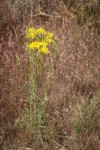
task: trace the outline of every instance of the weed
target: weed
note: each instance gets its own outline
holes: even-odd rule
[[[46,55],[50,53],[49,47],[50,43],[54,43],[54,37],[53,33],[49,32],[48,32],[43,28],[35,29],[32,27],[33,28],[28,28],[26,31],[26,32],[27,52],[29,60],[29,66],[30,70],[29,77],[29,107],[26,106],[24,109],[25,117],[25,119],[22,114],[22,118],[21,123],[24,121],[26,120],[26,126],[25,123],[25,121],[24,124],[28,130],[30,128],[31,128],[33,132],[40,135],[40,137],[43,129],[44,131],[43,121],[47,115],[45,110],[47,101],[48,101],[48,80],[48,76],[46,72],[45,65],[46,61],[45,56]],[[41,86],[42,90],[40,94],[39,88],[40,88],[39,84],[40,78],[39,80],[41,74],[43,77],[42,79],[44,83],[43,87],[42,88]]]
[[[75,112],[75,125],[76,133],[80,135],[85,134],[90,134],[91,132],[92,130],[92,132],[98,127],[99,123],[100,114],[98,106],[99,106],[99,101],[100,93],[96,93],[92,99],[90,101],[87,97],[83,96],[85,97],[80,101],[82,102],[77,102],[77,106]]]

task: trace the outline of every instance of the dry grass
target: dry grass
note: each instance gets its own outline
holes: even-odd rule
[[[100,98],[100,50],[100,43],[99,36],[92,32],[88,31],[88,28],[80,27],[76,22],[74,16],[69,13],[64,13],[64,7],[63,3],[55,0],[51,3],[49,0],[47,1],[42,1],[39,3],[34,4],[35,10],[29,10],[30,6],[26,0],[22,6],[22,16],[18,17],[18,13],[13,13],[12,16],[15,24],[10,27],[2,32],[0,39],[0,107],[0,127],[1,125],[0,134],[0,145],[2,150],[28,150],[28,148],[35,150],[52,150],[50,149],[59,150],[99,150],[100,144],[100,135],[99,131],[100,127],[100,111],[99,113],[100,106],[99,102]],[[25,51],[25,29],[29,26],[39,27],[42,26],[46,29],[55,33],[58,38],[57,44],[55,48],[58,52],[55,58],[52,52],[48,58],[47,71],[51,63],[53,68],[50,73],[51,74],[48,94],[48,102],[46,107],[46,111],[48,114],[48,118],[42,122],[46,129],[42,131],[42,138],[43,140],[42,143],[38,135],[33,135],[31,129],[26,130],[23,128],[19,128],[20,117],[21,117],[23,112],[23,108],[27,106],[28,108],[28,90],[29,68],[27,54]],[[23,62],[19,67],[17,58],[18,56],[22,57]],[[42,77],[40,79],[40,92],[43,85]],[[11,11],[16,12],[16,7],[14,6]]]
[[[100,34],[100,16],[99,18],[100,10],[100,4],[99,0],[87,0],[89,1],[81,0],[63,0],[63,1],[67,8],[72,14],[76,16],[77,23],[82,26],[86,25],[89,29],[96,31],[94,32],[99,32]]]

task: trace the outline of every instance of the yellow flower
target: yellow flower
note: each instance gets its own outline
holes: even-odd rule
[[[43,41],[39,42],[38,43],[40,47],[43,46],[41,47],[45,47],[49,44],[47,42]]]
[[[53,39],[46,37],[45,41],[48,43],[53,43],[55,41]]]
[[[28,48],[31,50],[37,49],[38,50],[42,48],[42,47],[46,47],[48,44],[45,42],[41,42],[35,41],[37,42],[32,42],[28,44]]]
[[[39,43],[37,42],[30,42],[32,43],[28,44],[29,49],[32,50],[40,48],[39,47]]]
[[[41,28],[37,29],[37,30],[32,27],[26,30],[26,36],[28,40],[27,42],[29,43],[27,45],[30,50],[36,50],[44,54],[46,54],[50,53],[49,50],[48,46],[49,44],[54,42],[54,34],[50,32],[48,32],[43,28]]]
[[[46,54],[50,53],[48,47],[45,47],[45,46],[41,48],[40,52],[44,53],[42,54]]]
[[[44,40],[48,43],[53,43],[54,42],[53,37],[54,36],[53,33],[49,32],[48,31]]]
[[[53,38],[54,35],[52,34],[54,33],[48,32],[47,35],[48,38]]]
[[[26,37],[29,38],[34,39],[36,36],[35,29],[32,27],[26,30]]]
[[[45,29],[41,28],[37,29],[36,32],[37,36],[39,34],[46,34],[46,33]]]

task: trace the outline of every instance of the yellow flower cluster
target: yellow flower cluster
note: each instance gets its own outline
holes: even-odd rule
[[[39,50],[37,51],[44,53],[42,54],[46,54],[50,53],[49,48],[48,49],[49,44],[54,42],[54,37],[53,33],[49,32],[47,32],[44,28],[34,29],[32,26],[30,29],[29,27],[26,31],[26,37],[28,41],[28,45],[27,43],[29,49],[32,50]]]

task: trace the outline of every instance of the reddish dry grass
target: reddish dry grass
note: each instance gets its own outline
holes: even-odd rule
[[[24,18],[23,23],[18,23],[12,30],[10,29],[6,30],[4,34],[1,36],[0,53],[0,111],[1,137],[1,141],[2,149],[8,150],[13,149],[13,145],[16,150],[20,147],[30,147],[35,150],[41,150],[41,142],[39,142],[38,138],[32,135],[31,131],[19,131],[15,127],[15,125],[21,115],[22,109],[27,102],[27,85],[29,69],[28,68],[27,55],[25,51],[25,41],[24,37],[26,26],[32,26],[36,27],[41,26],[45,27],[46,29],[55,33],[58,38],[58,42],[56,48],[58,52],[57,56],[54,60],[53,54],[50,55],[49,60],[47,67],[52,64],[54,68],[52,74],[53,74],[51,78],[48,92],[48,96],[49,100],[46,108],[49,115],[46,124],[47,129],[43,136],[44,144],[43,146],[44,150],[54,149],[55,150],[60,149],[62,144],[66,149],[73,150],[93,150],[99,150],[100,143],[99,138],[99,126],[97,132],[91,131],[90,134],[85,133],[82,135],[78,136],[75,131],[73,119],[74,119],[74,111],[77,100],[78,101],[84,97],[84,94],[90,100],[95,94],[99,89],[100,83],[100,73],[99,75],[100,67],[99,65],[100,61],[100,53],[99,49],[100,43],[97,37],[85,34],[84,30],[80,29],[80,27],[75,23],[75,19],[69,15],[65,16],[57,15],[64,10],[60,2],[56,8],[56,1],[53,3],[48,3],[41,6],[43,10],[48,11],[48,13],[52,12],[53,17],[39,16],[33,18],[32,20],[30,16]],[[24,69],[23,75],[20,77],[20,69],[17,61],[16,56],[23,56],[23,62],[22,66]]]

